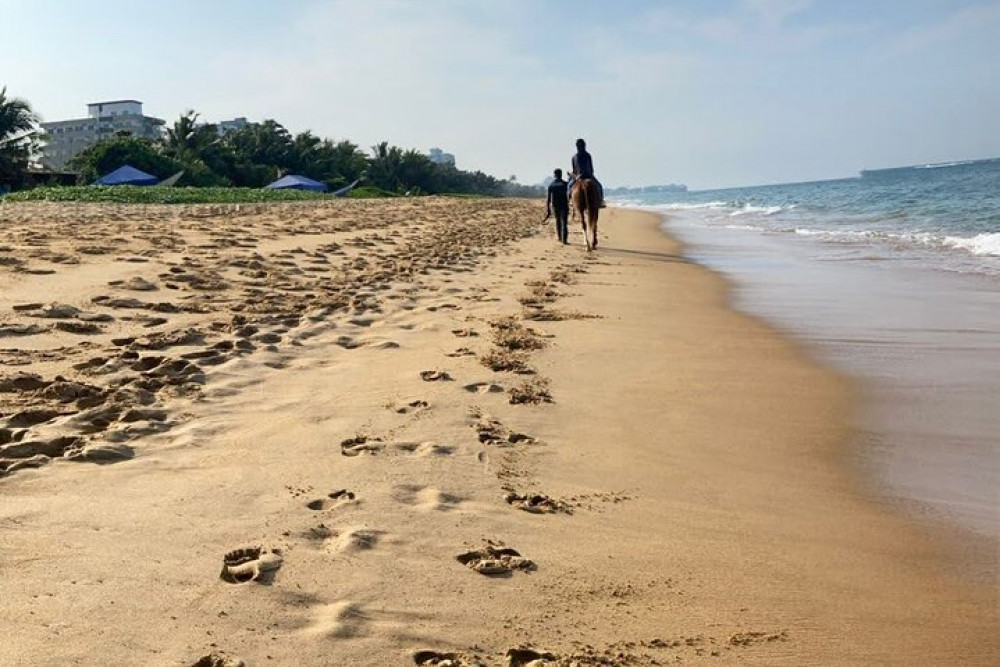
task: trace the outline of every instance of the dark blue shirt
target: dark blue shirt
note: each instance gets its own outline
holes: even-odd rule
[[[564,212],[569,210],[567,186],[567,182],[562,180],[555,180],[548,186],[548,202],[556,212]]]
[[[594,178],[594,169],[591,155],[585,150],[579,150],[572,158],[573,171],[581,178]]]

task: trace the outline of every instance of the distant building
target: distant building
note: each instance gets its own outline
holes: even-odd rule
[[[248,124],[247,118],[243,117],[238,117],[233,119],[220,121],[216,124],[218,135],[221,136],[229,132],[239,130],[245,128]]]
[[[457,164],[453,154],[444,152],[439,148],[431,148],[428,153],[428,157],[432,163],[449,165],[453,167]]]
[[[142,115],[142,102],[135,100],[118,100],[92,103],[88,104],[88,118],[40,123],[46,135],[46,144],[43,148],[41,161],[44,166],[53,170],[64,170],[70,160],[84,150],[92,146],[102,139],[112,136],[118,132],[127,132],[134,136],[157,140],[161,138],[164,120]]]

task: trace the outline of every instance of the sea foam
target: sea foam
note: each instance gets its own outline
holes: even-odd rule
[[[944,243],[949,246],[967,251],[975,255],[986,256],[1000,256],[1000,233],[983,233],[971,238],[955,237],[944,237]]]

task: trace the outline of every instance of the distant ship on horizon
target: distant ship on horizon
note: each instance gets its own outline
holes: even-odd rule
[[[945,168],[976,166],[992,163],[1000,162],[1000,157],[986,158],[914,165],[896,167],[869,169],[864,169],[860,171],[860,178],[875,178],[898,175],[908,171],[929,170]]]

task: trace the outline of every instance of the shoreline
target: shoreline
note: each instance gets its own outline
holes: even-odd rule
[[[663,214],[665,230],[691,241],[691,256],[734,282],[732,306],[764,321],[807,347],[813,358],[857,379],[860,404],[853,417],[855,457],[848,463],[861,474],[864,491],[880,503],[936,532],[970,577],[989,583],[998,580],[998,553],[996,477],[995,430],[986,397],[995,393],[987,342],[1000,336],[1000,320],[988,316],[997,294],[993,283],[984,276],[941,274],[928,268],[844,261],[838,248],[799,239],[765,237],[743,230],[704,230],[688,220]]]
[[[0,663],[34,655],[40,665],[68,661],[190,665],[205,655],[237,655],[248,664],[413,664],[413,651],[424,648],[458,664],[506,664],[505,650],[526,645],[586,664],[646,665],[680,660],[697,664],[990,664],[998,657],[996,595],[950,574],[941,547],[911,523],[864,497],[844,460],[852,396],[846,379],[817,363],[805,348],[768,324],[730,308],[731,288],[724,277],[686,259],[652,214],[608,209],[597,254],[557,245],[549,228],[534,236],[537,203],[424,201],[299,208],[292,224],[279,207],[211,225],[150,216],[186,240],[138,264],[111,264],[123,280],[161,276],[185,255],[187,272],[222,281],[211,293],[177,292],[216,306],[209,312],[168,316],[205,332],[205,343],[182,342],[155,355],[200,354],[239,333],[205,326],[231,308],[259,324],[247,337],[257,349],[210,366],[194,355],[206,380],[195,398],[159,393],[169,428],[128,439],[136,457],[109,465],[56,461],[0,478],[0,545],[3,549],[0,616],[11,630]],[[225,552],[258,545],[282,560],[267,578],[234,585],[218,579]],[[502,543],[535,563],[532,571],[484,577],[455,558]],[[75,276],[66,302],[83,304],[105,287],[109,259],[89,255],[61,272]],[[512,326],[508,352],[539,346],[523,356],[535,376],[492,371],[481,364],[504,326]],[[291,323],[290,295],[304,294],[299,284],[275,287],[314,276],[313,293],[331,284],[331,304]],[[552,395],[552,404],[511,405],[509,391],[538,379]],[[52,276],[13,276],[20,298]],[[533,512],[519,511],[511,494],[548,496]],[[255,255],[269,276],[263,285],[240,262]],[[27,368],[50,373],[68,362],[40,360]],[[143,256],[139,239],[110,256]],[[366,225],[330,224],[346,215]],[[206,248],[205,233],[222,240]]]

